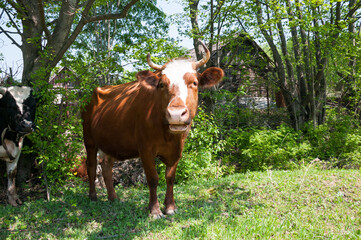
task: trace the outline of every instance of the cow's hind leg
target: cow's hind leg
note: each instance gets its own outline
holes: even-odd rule
[[[173,192],[173,188],[175,179],[175,175],[178,162],[171,166],[167,166],[166,169],[166,179],[167,187],[165,199],[164,204],[166,208],[165,209],[165,214],[170,215],[171,215],[175,214],[176,210],[176,209]]]
[[[112,169],[114,162],[115,159],[113,157],[109,156],[102,152],[101,151],[100,156],[102,159],[101,165],[102,169],[102,173],[107,190],[108,196],[108,200],[113,201],[118,198],[115,192],[113,184],[112,175]]]
[[[7,167],[8,183],[7,192],[8,202],[13,206],[17,206],[22,204],[22,202],[17,194],[15,182],[16,178],[18,157],[13,161],[15,162],[8,162],[6,163]]]
[[[87,154],[87,161],[86,159],[88,177],[89,185],[89,198],[94,201],[98,200],[97,199],[95,187],[96,172],[97,164],[97,148],[92,146],[86,145],[85,143],[85,146]]]

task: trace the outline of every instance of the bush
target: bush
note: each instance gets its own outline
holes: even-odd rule
[[[208,114],[200,107],[196,116],[193,121],[193,126],[186,140],[182,158],[179,162],[177,169],[177,174],[176,181],[183,183],[189,179],[210,178],[219,177],[227,173],[233,172],[233,167],[222,165],[220,160],[217,160],[217,154],[224,148],[224,141],[219,139],[220,130],[216,124],[212,114]],[[165,169],[164,163],[157,166],[160,176],[160,182],[165,183],[165,179],[164,175]]]
[[[315,129],[312,124],[307,124],[303,131],[297,132],[287,125],[283,124],[275,129],[263,128],[240,128],[227,131],[224,149],[221,154],[224,161],[230,164],[235,164],[239,171],[273,169],[295,169],[316,159],[324,163],[327,167],[350,168],[359,168],[361,165],[361,128],[358,120],[343,111],[336,111],[336,109],[329,109],[327,113],[327,119],[325,124],[318,126]]]
[[[232,130],[227,140],[227,145],[229,149],[232,149],[231,153],[227,155],[227,161],[236,163],[238,168],[240,171],[251,170],[280,169],[293,169],[300,165],[303,161],[308,160],[309,153],[311,152],[311,146],[307,141],[303,142],[300,142],[300,134],[296,132],[291,128],[285,125],[282,125],[275,130],[269,129],[258,129],[252,128]]]
[[[306,125],[305,133],[305,137],[309,140],[313,147],[311,155],[329,163],[331,167],[350,168],[350,167],[355,168],[361,166],[360,158],[361,152],[361,127],[358,119],[347,113],[345,109],[329,109],[327,112],[327,118],[325,124],[319,126],[315,128]]]
[[[80,86],[76,89],[68,88],[55,88],[43,79],[48,79],[40,74],[43,74],[40,70],[38,80],[34,85],[37,100],[36,119],[37,130],[29,136],[33,144],[32,148],[26,150],[36,154],[36,160],[42,172],[42,179],[48,190],[49,195],[51,192],[51,187],[60,186],[73,175],[70,170],[76,163],[76,158],[83,152],[82,135],[82,128],[80,114],[80,109],[87,101],[88,97],[91,92],[92,85],[86,83],[85,76]],[[73,75],[60,80],[67,85],[78,80]]]

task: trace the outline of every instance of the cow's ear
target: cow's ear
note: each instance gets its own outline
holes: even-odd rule
[[[136,76],[137,80],[143,84],[147,87],[156,87],[158,85],[159,81],[159,77],[154,73],[148,70],[144,70],[146,71],[141,71],[136,74]]]
[[[5,87],[0,87],[0,99],[4,96],[7,90],[7,88]]]
[[[221,81],[224,75],[223,69],[215,67],[210,67],[203,72],[200,77],[199,80],[200,87],[205,88],[209,88],[213,86],[219,82],[220,81]]]

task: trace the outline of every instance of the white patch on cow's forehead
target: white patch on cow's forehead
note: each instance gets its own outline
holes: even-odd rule
[[[29,97],[31,92],[31,88],[29,87],[25,87],[11,86],[13,87],[9,87],[8,90],[14,98],[22,114],[23,112],[23,104],[24,100],[28,98]]]
[[[162,74],[166,75],[170,82],[170,87],[173,85],[178,86],[179,92],[179,96],[186,105],[186,100],[188,93],[187,85],[185,83],[184,78],[183,78],[186,73],[194,73],[196,72],[193,68],[192,62],[191,62],[187,60],[176,60],[167,64],[167,66],[162,72]]]

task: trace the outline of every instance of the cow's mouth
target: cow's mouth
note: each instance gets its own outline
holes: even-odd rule
[[[34,131],[33,128],[32,130],[20,131],[19,130],[19,134],[22,136],[24,136],[28,135]]]
[[[189,125],[183,124],[170,124],[169,127],[170,131],[173,132],[177,132],[179,133],[184,132],[188,129]]]
[[[24,136],[28,135],[34,131],[35,130],[34,127],[26,127],[24,128],[23,128],[16,130],[18,133],[19,134],[22,136]]]

